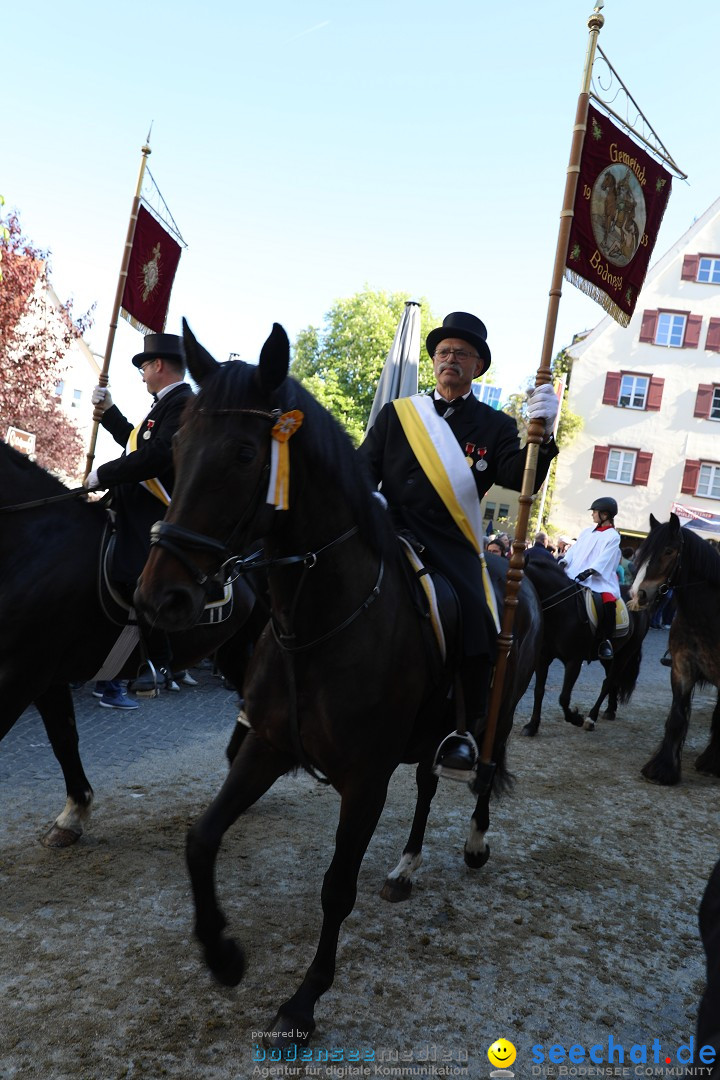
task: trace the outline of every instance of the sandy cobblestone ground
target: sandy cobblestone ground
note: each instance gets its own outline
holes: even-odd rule
[[[219,889],[232,930],[248,950],[248,975],[236,990],[221,989],[208,977],[191,936],[191,906],[183,859],[184,831],[213,795],[224,773],[223,749],[234,719],[234,698],[202,673],[199,689],[145,704],[133,717],[98,710],[87,692],[77,692],[83,756],[98,797],[92,826],[75,849],[48,852],[36,841],[63,805],[61,779],[33,717],[24,718],[0,747],[0,988],[4,997],[0,1035],[0,1080],[119,1080],[126,1077],[231,1080],[265,1075],[490,1076],[487,1047],[501,1036],[517,1047],[516,1079],[532,1077],[532,1046],[602,1044],[662,1046],[661,1065],[647,1064],[644,1076],[677,1068],[676,1049],[693,1034],[704,961],[697,930],[698,899],[719,852],[720,781],[698,775],[691,765],[706,743],[714,693],[697,693],[680,786],[667,790],[644,783],[638,771],[658,742],[669,704],[669,672],[658,663],[668,634],[650,631],[636,696],[615,721],[588,733],[566,726],[555,704],[561,670],[555,663],[541,733],[534,741],[519,735],[530,710],[528,697],[518,710],[510,755],[516,790],[493,810],[490,863],[478,873],[466,869],[461,854],[473,801],[462,786],[445,782],[434,802],[422,865],[409,903],[390,906],[377,896],[385,875],[400,857],[415,801],[413,770],[399,769],[361,872],[357,905],[341,934],[336,983],[318,1005],[311,1063],[286,1063],[280,1071],[255,1047],[280,1003],[296,987],[314,952],[320,922],[319,889],[331,853],[339,799],[304,776],[282,780],[226,838],[218,868]],[[600,669],[586,666],[576,696],[580,706],[590,706]]]

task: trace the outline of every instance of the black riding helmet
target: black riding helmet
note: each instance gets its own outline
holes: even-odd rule
[[[614,520],[618,512],[618,505],[615,499],[611,497],[602,497],[593,501],[589,510],[604,513]]]

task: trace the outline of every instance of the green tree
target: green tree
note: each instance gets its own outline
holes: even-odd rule
[[[70,476],[77,474],[83,451],[83,443],[78,431],[63,411],[54,389],[67,368],[66,356],[73,340],[80,337],[92,323],[91,312],[75,320],[72,314],[72,302],[58,303],[51,288],[48,253],[37,248],[23,234],[17,214],[12,213],[0,221],[0,258],[2,262],[2,281],[0,285],[0,436],[4,436],[10,425],[36,435],[36,458],[41,465],[56,472]]]
[[[570,411],[567,404],[572,358],[564,347],[557,354],[553,362],[553,378],[557,381],[564,375],[566,379],[556,439],[557,444],[560,450],[570,444],[582,428],[583,424],[582,417]],[[522,440],[526,439],[527,431],[526,405],[528,393],[535,387],[534,378],[527,382],[524,390],[510,396],[503,410],[515,418]],[[543,514],[544,531],[553,531],[550,522],[550,514],[555,483],[557,458],[551,464],[547,480],[547,486]],[[529,536],[538,529],[540,524],[537,519],[539,507],[539,498],[536,499],[530,511],[528,532]]]
[[[322,328],[310,326],[299,333],[294,345],[291,372],[345,427],[355,442],[362,441],[378,381],[406,303],[411,297],[408,293],[375,291],[366,286],[364,290],[344,299],[337,300],[324,317]],[[419,369],[419,386],[423,389],[433,385],[432,363],[424,347],[425,337],[440,321],[433,315],[427,300],[420,298],[421,354]]]

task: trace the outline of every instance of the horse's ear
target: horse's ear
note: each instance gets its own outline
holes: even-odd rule
[[[652,513],[650,515],[650,525],[651,531],[657,528],[661,523],[656,519]]]
[[[285,380],[288,374],[290,355],[289,340],[285,331],[280,324],[274,322],[272,331],[262,348],[258,365],[256,369],[256,380],[261,390],[265,393],[269,393],[279,388]]]
[[[673,533],[679,532],[681,527],[679,517],[675,513],[671,512],[669,522]]]
[[[183,345],[187,368],[194,381],[200,386],[206,378],[221,366],[197,340],[184,317],[182,321],[183,335]]]

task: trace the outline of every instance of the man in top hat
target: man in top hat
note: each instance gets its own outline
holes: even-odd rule
[[[97,385],[93,392],[92,402],[103,410],[101,424],[125,450],[122,455],[90,472],[84,483],[88,490],[111,489],[116,518],[116,542],[111,569],[112,577],[126,598],[130,601],[150,549],[150,530],[153,524],[164,517],[173,488],[172,438],[179,427],[182,413],[193,391],[184,380],[185,364],[180,336],[166,334],[150,334],[145,337],[143,351],[132,358],[133,365],[139,370],[148,391],[154,398],[150,411],[138,427],[134,427],[113,403],[109,389]],[[163,635],[163,642],[154,644],[166,655],[151,654],[155,667],[162,667],[167,688],[174,688],[165,643],[167,639]],[[146,689],[135,681],[131,689]]]
[[[380,486],[398,527],[412,533],[426,549],[426,561],[450,580],[458,594],[463,614],[463,657],[460,670],[468,729],[479,733],[486,715],[498,630],[489,609],[483,581],[481,500],[493,483],[521,491],[526,456],[514,418],[479,401],[472,393],[472,382],[488,370],[491,360],[485,325],[475,315],[455,311],[427,336],[426,347],[432,359],[436,384],[432,393],[390,402],[379,413],[360,450],[370,470],[372,480]],[[540,487],[557,452],[552,434],[558,403],[551,386],[540,386],[529,395],[527,417],[545,420],[545,434],[539,452],[535,491]],[[436,761],[435,774],[461,780],[473,779],[478,750],[473,739],[455,734],[442,743]],[[442,476],[428,466],[427,439],[439,454],[453,491],[449,500]],[[475,535],[470,541],[465,526],[448,507],[458,502]]]

